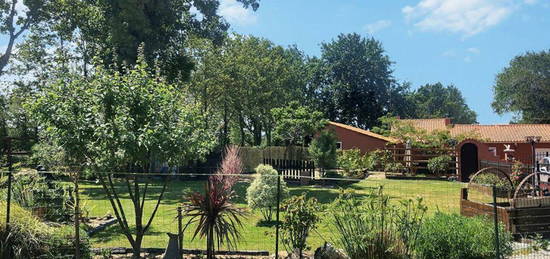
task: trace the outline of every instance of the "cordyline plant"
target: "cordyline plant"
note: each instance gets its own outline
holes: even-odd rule
[[[231,146],[226,149],[224,158],[218,170],[214,175],[210,176],[206,185],[204,194],[196,192],[191,194],[186,198],[190,201],[185,207],[185,212],[190,218],[185,227],[186,228],[192,224],[196,223],[196,228],[194,232],[193,239],[198,236],[207,240],[207,259],[214,258],[216,244],[218,249],[224,244],[230,249],[236,247],[237,240],[241,237],[239,230],[242,226],[241,218],[247,215],[246,211],[235,206],[231,201],[236,195],[233,187],[238,180],[238,175],[242,172],[243,166],[239,154],[239,150],[236,146]]]

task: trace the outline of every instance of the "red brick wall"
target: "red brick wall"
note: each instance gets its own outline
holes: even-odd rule
[[[332,125],[330,125],[327,127],[335,131],[338,141],[342,142],[342,149],[351,149],[356,148],[360,149],[362,153],[385,148],[387,141],[376,138],[366,135],[350,130]]]

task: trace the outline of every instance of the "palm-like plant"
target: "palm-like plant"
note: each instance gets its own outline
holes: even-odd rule
[[[237,147],[228,147],[219,170],[214,175],[210,176],[205,188],[205,193],[194,192],[187,197],[189,201],[185,208],[186,215],[190,217],[185,228],[196,222],[196,228],[192,239],[198,237],[207,239],[207,259],[214,258],[215,245],[219,249],[223,244],[230,248],[235,248],[237,240],[241,237],[239,230],[242,226],[241,218],[248,214],[244,210],[236,207],[231,201],[236,195],[232,188],[238,179],[238,174],[242,172],[242,163],[238,155],[239,151]]]

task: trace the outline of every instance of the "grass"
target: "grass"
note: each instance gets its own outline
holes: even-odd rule
[[[429,215],[438,210],[453,213],[459,213],[459,204],[461,183],[426,180],[400,180],[368,179],[360,182],[346,183],[339,187],[329,188],[310,186],[290,186],[290,194],[295,196],[305,192],[309,197],[316,197],[321,204],[328,204],[338,197],[341,188],[353,189],[357,195],[368,195],[371,191],[383,186],[384,192],[392,197],[393,201],[423,196],[425,204],[429,207]],[[150,229],[143,242],[143,248],[151,247],[162,248],[166,247],[168,239],[166,232],[177,233],[176,209],[182,201],[185,193],[193,191],[202,191],[204,187],[204,181],[171,181],[160,207]],[[241,241],[238,245],[238,250],[265,250],[274,251],[275,235],[274,223],[262,222],[260,212],[251,211],[249,215],[244,221]],[[81,185],[81,197],[83,206],[90,216],[103,216],[113,211],[101,186],[97,184],[88,183]],[[92,247],[131,247],[118,225],[114,225],[92,236]],[[331,240],[331,228],[329,222],[330,215],[321,215],[322,220],[318,228],[308,239],[309,246],[313,249]],[[160,181],[156,181],[149,189],[144,216],[148,219],[156,201],[156,196],[161,189]],[[184,248],[199,249],[205,249],[205,241],[197,238],[192,241],[193,227],[184,233]],[[246,207],[245,194],[249,183],[244,181],[238,183],[235,188],[238,198],[234,201],[237,206]],[[131,225],[134,219],[133,208],[126,191],[121,185],[119,191],[122,195],[122,200],[126,214]],[[280,250],[284,249],[281,245]]]

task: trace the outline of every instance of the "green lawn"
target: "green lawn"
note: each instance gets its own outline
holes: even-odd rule
[[[428,205],[430,215],[437,210],[458,213],[459,209],[460,188],[463,184],[443,181],[369,179],[360,182],[346,184],[342,187],[353,189],[359,195],[365,195],[382,185],[385,193],[389,195],[395,201],[408,198],[423,197],[426,205]],[[168,242],[166,232],[177,233],[176,209],[186,192],[202,190],[205,182],[195,181],[171,181],[156,217],[148,234],[144,239],[143,247],[151,247],[164,248]],[[261,223],[261,217],[259,212],[253,212],[244,220],[245,224],[242,230],[243,237],[238,248],[244,250],[265,250],[274,251],[275,227]],[[101,216],[113,212],[109,202],[105,197],[102,186],[94,184],[81,184],[81,197],[83,206],[89,211],[90,216]],[[92,236],[92,247],[115,247],[120,246],[129,247],[129,244],[118,225],[114,225]],[[291,195],[298,195],[305,192],[309,197],[316,197],[322,204],[328,204],[338,197],[339,188],[325,188],[306,186],[290,186]],[[322,220],[316,232],[312,233],[308,241],[313,249],[326,241],[331,241],[331,230],[328,222],[330,218],[329,214],[323,213],[321,216]],[[205,241],[199,239],[191,240],[193,228],[185,231],[184,242],[184,248],[205,248]],[[150,215],[156,200],[156,196],[161,188],[159,181],[151,187],[146,205],[146,216]],[[246,207],[245,195],[248,182],[239,182],[235,188],[239,196],[234,202],[239,206]],[[133,222],[134,217],[131,202],[121,187],[122,199],[129,222]]]

